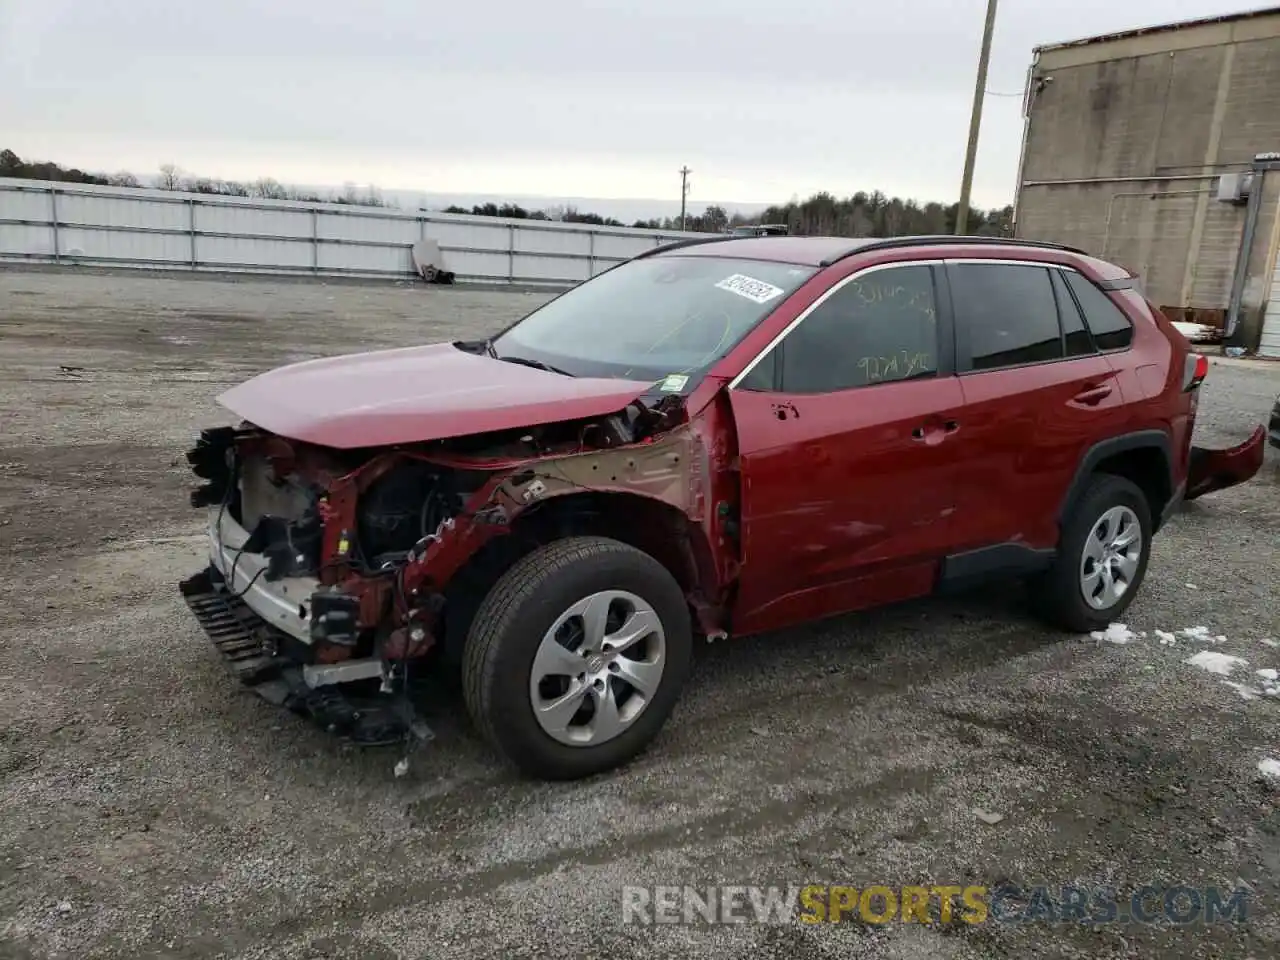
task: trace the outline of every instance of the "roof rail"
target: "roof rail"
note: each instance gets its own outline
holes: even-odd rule
[[[683,239],[660,245],[635,255],[631,259],[640,259],[673,250],[693,246],[743,238],[727,235],[713,235],[713,236]]]
[[[1017,238],[962,235],[921,235],[895,237],[872,240],[860,245],[822,263],[821,266],[827,266],[853,255],[871,251],[925,245],[992,245],[1052,249],[1088,256],[1088,252],[1075,247],[1048,241],[1040,241]]]

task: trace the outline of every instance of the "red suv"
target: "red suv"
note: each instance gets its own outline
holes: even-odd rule
[[[682,690],[695,638],[752,634],[1003,576],[1025,577],[1047,618],[1073,632],[1101,628],[1122,613],[1142,584],[1153,537],[1179,501],[1250,479],[1262,462],[1265,428],[1231,451],[1191,447],[1199,387],[1209,368],[1120,268],[1063,246],[1006,240],[943,237],[881,239],[766,237],[674,243],[622,263],[555,298],[494,337],[305,362],[260,375],[219,398],[244,423],[205,431],[187,458],[205,483],[191,499],[209,512],[211,566],[181,586],[189,604],[236,673],[257,691],[365,744],[431,736],[412,707],[415,676],[460,669],[467,708],[482,734],[526,773],[572,779],[610,768],[636,755],[658,732]]]

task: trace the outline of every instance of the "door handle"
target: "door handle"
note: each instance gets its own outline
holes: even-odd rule
[[[946,420],[939,426],[934,423],[922,424],[913,429],[911,435],[914,440],[940,442],[944,434],[951,434],[959,430],[959,422],[955,420]]]
[[[1084,389],[1073,397],[1073,402],[1089,405],[1095,405],[1110,396],[1113,392],[1113,387],[1109,384],[1104,384]]]

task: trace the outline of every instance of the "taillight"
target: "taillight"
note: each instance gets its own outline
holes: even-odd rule
[[[1194,390],[1200,386],[1209,372],[1209,359],[1203,355],[1192,353],[1187,356],[1185,362],[1183,391],[1188,392]]]

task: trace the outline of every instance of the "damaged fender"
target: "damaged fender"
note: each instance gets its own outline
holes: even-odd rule
[[[425,631],[438,626],[433,616],[419,602],[441,591],[490,540],[507,534],[540,511],[549,510],[578,495],[625,495],[639,508],[642,500],[679,511],[682,521],[669,531],[641,531],[646,535],[661,539],[670,550],[667,562],[683,571],[691,603],[703,628],[709,632],[723,631],[725,616],[719,585],[724,582],[724,555],[710,545],[719,541],[716,518],[708,505],[713,494],[709,459],[699,424],[680,426],[663,435],[632,445],[544,459],[485,465],[497,470],[472,497],[461,514],[443,524],[436,534],[425,539],[411,555],[401,577],[402,594],[410,603],[403,615],[412,635],[415,622]],[[395,644],[398,654],[414,656],[414,650]],[[443,465],[460,466],[457,462],[436,460]]]

